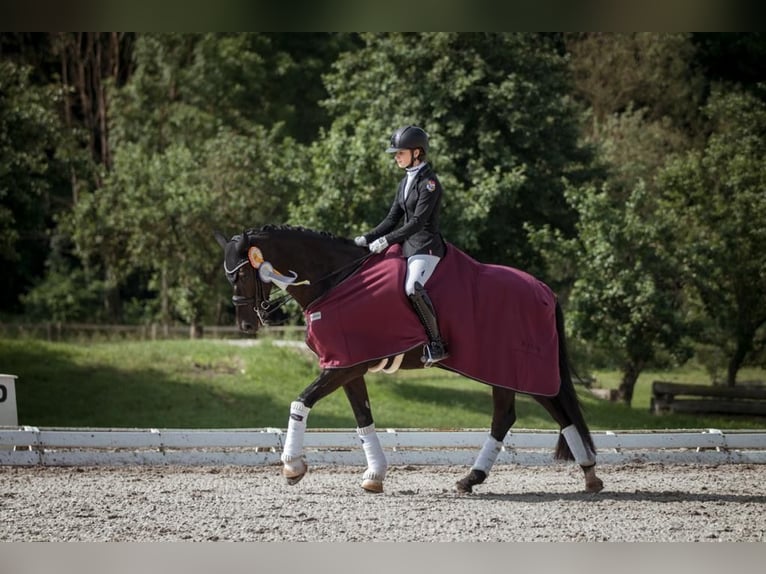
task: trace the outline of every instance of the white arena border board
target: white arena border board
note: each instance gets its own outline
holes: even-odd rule
[[[277,465],[286,434],[283,429],[119,429],[97,428],[43,428],[27,427],[0,427],[0,466],[103,466],[126,465]],[[704,429],[699,430],[649,431],[596,431],[592,433],[598,452],[598,464],[618,464],[652,462],[679,464],[766,463],[766,431]],[[393,465],[472,465],[487,435],[487,430],[380,429],[378,433],[389,463]],[[314,464],[365,466],[365,458],[358,438],[354,429],[307,430],[304,443],[307,458]],[[506,438],[496,464],[545,465],[554,464],[553,452],[558,436],[558,431],[514,430]]]

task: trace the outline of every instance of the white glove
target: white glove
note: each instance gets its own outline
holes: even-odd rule
[[[358,246],[362,247],[366,247],[367,245],[367,241],[365,237],[363,236],[359,236],[354,239],[355,244]]]
[[[388,242],[385,237],[381,237],[373,242],[369,246],[369,250],[373,253],[380,253],[385,250],[388,246]]]

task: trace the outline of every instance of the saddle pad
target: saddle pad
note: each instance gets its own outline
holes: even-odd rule
[[[427,284],[426,288],[436,309],[440,327],[451,356],[438,365],[484,383],[536,395],[555,396],[559,389],[558,337],[555,319],[556,298],[549,287],[529,274],[514,268],[479,263],[451,244],[447,244],[447,251]],[[370,257],[359,270],[304,311],[307,327],[306,344],[318,355],[320,368],[342,368],[408,351],[427,342],[427,336],[403,289],[406,265],[399,245],[393,245],[385,253]]]

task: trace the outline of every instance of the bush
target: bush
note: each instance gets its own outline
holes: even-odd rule
[[[100,308],[100,295],[103,290],[102,281],[87,280],[84,272],[80,269],[75,268],[67,273],[52,271],[39,283],[26,294],[20,297],[25,309],[25,315],[32,320],[57,321],[63,322],[72,321],[93,321]]]

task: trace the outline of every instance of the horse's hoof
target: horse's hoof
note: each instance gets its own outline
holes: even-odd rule
[[[604,486],[602,480],[596,477],[586,481],[586,492],[591,493],[597,493],[603,490]]]
[[[292,462],[296,464],[289,464],[285,463],[283,467],[283,475],[289,485],[296,485],[305,475],[309,466],[301,459]]]
[[[591,493],[597,493],[601,491],[604,487],[603,482],[600,478],[598,478],[595,472],[595,465],[582,469],[584,470],[586,485],[586,492]]]
[[[383,493],[383,482],[380,480],[368,479],[364,479],[361,486],[365,491],[373,493]]]
[[[481,484],[486,480],[487,476],[486,472],[476,469],[471,469],[468,475],[456,483],[457,492],[468,494],[472,493],[473,486]]]
[[[467,479],[463,479],[456,482],[456,489],[458,493],[464,494],[468,494],[472,493],[473,486]]]

